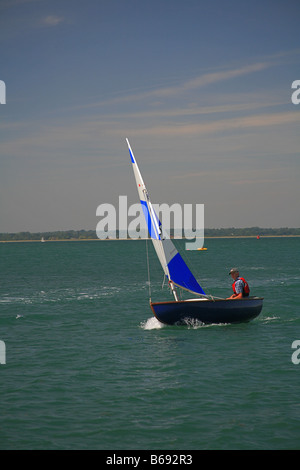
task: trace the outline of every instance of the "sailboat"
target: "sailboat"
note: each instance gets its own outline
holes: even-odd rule
[[[214,297],[206,294],[188,267],[166,232],[163,228],[161,223],[154,210],[147,190],[129,142],[126,138],[140,201],[146,221],[149,234],[164,273],[168,280],[174,299],[170,301],[152,302],[150,297],[150,306],[155,317],[161,322],[170,325],[177,325],[186,324],[190,322],[197,321],[206,324],[221,324],[247,322],[253,319],[259,315],[262,309],[263,303],[263,298],[250,296],[240,299],[227,299]],[[195,297],[191,299],[179,300],[177,289],[179,288],[186,290],[192,293]]]

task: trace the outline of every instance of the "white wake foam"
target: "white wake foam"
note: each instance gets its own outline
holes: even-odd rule
[[[159,321],[156,317],[151,317],[146,320],[146,321],[141,323],[140,326],[145,330],[160,329],[164,327],[165,325]]]

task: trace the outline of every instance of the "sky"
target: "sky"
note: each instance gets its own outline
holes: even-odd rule
[[[235,227],[300,227],[300,106],[292,103],[292,82],[300,79],[300,0],[111,0],[0,0],[0,79],[6,84],[6,104],[0,104],[0,232],[43,231],[95,229],[99,220],[95,213],[100,204],[112,204],[118,209],[119,196],[128,196],[128,206],[139,201],[125,138],[129,139],[153,203],[204,204],[206,228]]]

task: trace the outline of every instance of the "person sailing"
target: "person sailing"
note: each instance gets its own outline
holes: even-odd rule
[[[247,282],[244,278],[239,276],[239,270],[236,268],[232,268],[229,273],[234,281],[232,285],[233,291],[234,293],[227,299],[241,299],[244,297],[248,297],[250,292],[250,290],[249,286]]]

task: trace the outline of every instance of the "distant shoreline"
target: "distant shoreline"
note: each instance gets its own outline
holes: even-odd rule
[[[128,232],[120,231],[104,231],[99,234],[104,238],[98,238],[96,230],[85,230],[62,230],[43,232],[33,232],[23,231],[14,233],[0,232],[0,242],[27,242],[31,241],[38,242],[61,241],[94,241],[133,240],[128,236]],[[257,238],[280,237],[300,237],[300,228],[291,228],[287,227],[275,228],[256,227],[235,228],[235,227],[212,229],[210,228],[204,229],[204,239],[222,238],[226,239],[235,238]],[[192,231],[187,234],[181,230],[177,229],[171,228],[169,235],[171,239],[177,239],[194,240],[193,236],[197,233],[201,234],[201,232]],[[136,240],[146,239],[148,236],[147,230],[141,230],[135,234],[140,235]],[[126,235],[127,238],[123,238],[122,235]],[[201,239],[200,236],[195,238]],[[188,238],[189,234],[192,238]]]
[[[85,242],[96,241],[100,242],[115,241],[129,241],[148,240],[145,238],[134,238],[136,239],[128,238],[113,238],[101,239],[97,238],[93,239],[80,239],[74,238],[72,239],[63,239],[47,240],[41,241],[40,239],[30,240],[31,239],[25,240],[0,240],[0,243],[41,243],[64,242]],[[203,239],[241,239],[252,238],[257,239],[257,236],[253,235],[237,235],[227,236],[208,236]],[[299,238],[300,235],[261,235],[258,239],[273,238]],[[193,241],[193,239],[189,239],[181,238],[182,239],[187,241]],[[171,239],[174,239],[172,236]],[[175,238],[176,239],[181,239],[179,238]],[[150,240],[150,238],[147,239]]]

